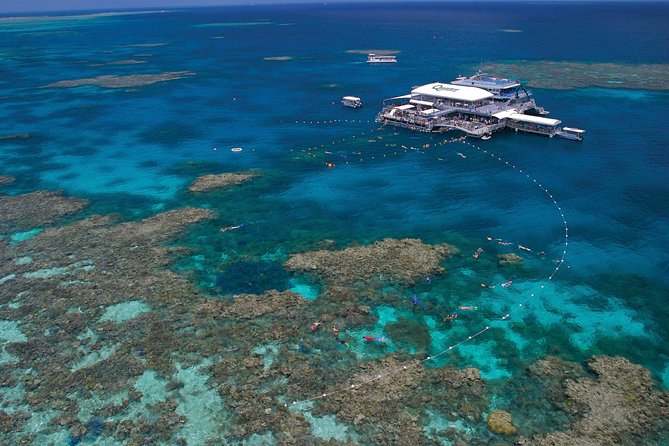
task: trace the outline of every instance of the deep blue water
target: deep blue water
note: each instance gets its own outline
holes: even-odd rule
[[[220,219],[181,240],[194,249],[194,256],[179,260],[175,267],[214,295],[290,288],[291,284],[280,263],[288,253],[315,249],[323,239],[335,239],[340,247],[392,237],[415,237],[430,243],[451,242],[466,255],[444,277],[418,289],[423,299],[445,308],[455,300],[452,293],[484,309],[481,319],[518,303],[551,274],[564,246],[564,225],[548,195],[517,171],[471,147],[456,143],[435,146],[447,136],[377,128],[373,120],[384,98],[404,94],[413,86],[470,73],[482,63],[517,60],[669,64],[669,4],[450,3],[434,4],[267,6],[180,10],[162,13],[41,22],[0,22],[0,134],[29,133],[30,139],[0,141],[0,174],[16,175],[16,184],[3,190],[11,194],[43,189],[59,189],[91,200],[90,213],[118,212],[132,220],[186,204],[207,206],[219,212]],[[669,106],[668,91],[589,88],[558,90],[532,89],[537,102],[566,124],[588,129],[584,143],[507,132],[474,143],[528,172],[552,193],[565,215],[570,232],[565,265],[507,335],[529,361],[558,347],[563,356],[582,360],[593,354],[621,354],[649,368],[666,389],[669,385],[669,351],[666,347],[669,293],[669,195],[666,117]],[[490,282],[515,281],[508,290],[497,287],[485,299],[470,277],[469,255],[490,235],[546,251],[546,261],[529,255],[530,272],[518,278],[490,267]],[[133,88],[41,88],[59,80],[190,70],[194,76]],[[195,197],[186,193],[186,185],[200,174],[255,169],[264,174],[251,185],[232,192]],[[464,363],[477,365],[489,379],[509,376],[517,372],[511,360],[482,341],[463,348]],[[364,55],[346,51],[369,49],[397,50],[398,65],[369,66]],[[361,96],[365,106],[359,110],[344,109],[339,102],[343,95]],[[221,237],[216,228],[242,223],[246,226]],[[146,62],[119,66],[107,63],[129,58]],[[425,151],[397,151],[402,145],[418,147],[431,144]],[[241,275],[260,275],[252,284]],[[230,153],[229,147],[244,147],[243,153]],[[301,151],[315,147],[313,159]],[[288,55],[292,60],[263,60]],[[520,339],[532,342],[524,351]],[[495,254],[503,249],[485,244]],[[562,327],[558,314],[570,322]]]

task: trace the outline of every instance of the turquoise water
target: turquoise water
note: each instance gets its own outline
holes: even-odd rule
[[[661,387],[669,388],[668,324],[669,202],[666,116],[669,92],[591,88],[571,90],[533,89],[537,102],[566,124],[588,129],[583,143],[505,132],[488,141],[438,143],[461,135],[429,135],[376,126],[373,120],[384,98],[406,93],[413,86],[472,72],[480,63],[526,60],[669,64],[667,5],[465,5],[399,5],[287,6],[178,10],[152,14],[95,17],[78,20],[0,22],[0,98],[0,135],[26,133],[31,137],[0,140],[0,174],[17,178],[1,192],[12,195],[47,189],[89,199],[89,207],[72,221],[93,214],[118,214],[121,220],[134,221],[175,208],[194,206],[216,210],[217,219],[196,226],[174,243],[191,250],[175,258],[171,268],[213,299],[231,300],[233,295],[292,290],[314,305],[310,314],[335,313],[337,305],[322,298],[329,286],[317,277],[289,272],[282,266],[292,253],[364,245],[386,238],[418,238],[427,243],[452,243],[462,252],[442,263],[446,271],[410,286],[390,284],[370,297],[369,290],[354,290],[359,304],[369,306],[369,322],[341,330],[352,345],[343,363],[379,361],[392,354],[435,355],[489,325],[491,329],[447,355],[438,356],[427,366],[477,366],[486,380],[512,379],[538,358],[550,353],[579,362],[595,354],[622,355],[649,369]],[[184,438],[187,444],[204,444],[222,435],[215,426],[235,423],[234,411],[215,389],[220,383],[211,368],[226,354],[210,355],[225,339],[210,339],[210,350],[175,361],[173,376],[160,375],[150,368],[137,373],[135,386],[79,398],[79,424],[89,423],[86,436],[73,440],[72,421],[58,428],[40,428],[57,410],[44,403],[20,432],[35,432],[34,444],[123,444],[98,425],[150,414],[149,406],[174,398],[184,427],[161,444]],[[112,359],[118,352],[112,340],[97,340],[97,324],[123,324],[161,311],[144,302],[140,290],[117,306],[110,305],[81,334],[74,371]],[[342,354],[325,335],[315,342],[307,331],[299,345],[278,346],[266,340],[247,340],[267,368],[285,347],[309,357]],[[57,81],[182,71],[195,74],[148,85],[121,88],[87,85],[70,88],[44,87]],[[299,409],[316,439],[362,441],[350,426],[307,405]],[[262,175],[244,185],[205,194],[188,194],[187,185],[202,174],[255,170]],[[18,359],[4,345],[27,342],[31,324],[2,317],[0,365],[11,365]],[[475,432],[468,421],[431,413],[424,423],[426,435],[449,428]],[[0,389],[1,406],[9,412],[26,409],[24,388],[9,383]],[[367,49],[397,50],[398,65],[370,66],[365,63]],[[40,237],[44,228],[17,228],[2,235],[14,247]],[[100,415],[95,408],[128,397],[134,387],[144,396],[129,403],[122,413]],[[70,277],[74,270],[96,267],[86,262],[59,269],[35,269],[36,277]],[[495,255],[514,252],[526,258],[521,268],[499,268]],[[278,428],[245,437],[245,444],[273,444]],[[462,312],[449,329],[441,319],[462,304],[477,306],[478,311]],[[363,109],[344,109],[339,102],[343,95],[362,96]],[[327,363],[334,370],[323,391],[339,387],[340,365]],[[361,342],[362,336],[386,336],[387,344],[379,346]],[[9,315],[14,296],[4,295],[0,312]],[[565,221],[570,235],[565,261],[559,265],[565,245]],[[426,308],[414,307],[408,297],[415,292]],[[515,243],[507,248],[485,238],[489,236]],[[244,227],[221,234],[217,229],[244,223]],[[486,250],[477,262],[470,256],[479,246]],[[307,389],[297,398],[310,400],[316,390]],[[533,248],[532,254],[513,248],[519,244]],[[512,310],[511,321],[498,320]],[[6,275],[0,286],[16,279]]]

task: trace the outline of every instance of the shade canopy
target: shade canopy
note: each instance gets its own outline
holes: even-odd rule
[[[474,102],[493,97],[493,94],[480,88],[441,83],[437,82],[418,87],[411,91],[412,95],[420,95],[466,102]]]
[[[558,126],[561,122],[560,120],[529,115],[514,113],[508,117],[516,121],[532,123],[541,125],[554,126]]]

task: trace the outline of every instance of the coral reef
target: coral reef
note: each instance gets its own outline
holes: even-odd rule
[[[241,174],[239,173],[226,173],[222,174],[211,174],[202,176],[198,178],[189,186],[188,190],[192,193],[200,193],[227,187],[234,185],[238,185],[258,176],[258,174],[254,173]]]
[[[0,175],[0,185],[6,185],[11,184],[15,181],[15,177],[8,175]]]
[[[488,415],[487,420],[487,424],[491,431],[495,432],[497,434],[506,436],[515,434],[517,430],[516,429],[513,424],[511,414],[502,410],[495,410]]]
[[[485,65],[483,69],[494,74],[514,79],[519,78],[527,80],[529,86],[541,88],[558,89],[566,89],[592,87],[659,90],[669,90],[669,64],[634,64],[540,61],[519,61],[511,63],[493,63]]]
[[[566,406],[577,418],[568,431],[555,432],[533,439],[531,444],[539,446],[555,446],[579,444],[586,445],[640,445],[640,438],[651,440],[653,433],[659,429],[668,429],[669,420],[669,393],[657,391],[649,371],[621,357],[595,356],[588,363],[589,369],[597,375],[597,379],[585,377],[575,380],[569,379],[565,382],[567,398],[569,402]],[[555,373],[555,368],[544,363],[538,366],[540,373]],[[565,373],[558,370],[559,374]]]
[[[104,431],[139,442],[147,431],[138,427],[147,419],[123,416],[137,398],[132,386],[148,367],[167,377],[174,375],[174,360],[184,361],[194,346],[176,336],[180,324],[173,322],[191,319],[184,313],[184,304],[198,297],[198,293],[190,283],[165,268],[171,261],[171,255],[180,252],[179,248],[161,245],[182,232],[186,226],[213,217],[215,213],[204,209],[185,208],[160,214],[142,221],[114,224],[111,217],[93,216],[62,227],[49,228],[17,245],[0,244],[0,257],[7,260],[0,263],[0,276],[15,276],[0,288],[0,299],[3,320],[20,321],[19,327],[24,336],[4,345],[9,358],[0,365],[0,375],[5,377],[3,385],[13,385],[6,380],[16,380],[25,390],[23,401],[34,413],[53,413],[53,421],[43,429],[52,432],[62,427],[70,429],[73,439],[90,431],[77,416],[86,401],[101,401],[93,406],[96,415],[104,419],[116,414],[118,421],[108,424]],[[70,213],[84,205],[83,199],[70,204],[57,193],[37,192],[16,197],[14,224],[29,219],[29,226],[46,220],[36,211],[31,211],[30,201],[53,203],[56,212],[48,206],[41,211],[54,218],[66,210]],[[145,302],[154,310],[105,321],[106,308],[131,300]],[[25,437],[17,415],[10,414],[15,423],[9,442],[18,445]],[[167,406],[150,408],[150,413],[161,419],[175,415]],[[155,435],[170,435],[181,426],[175,422],[170,428]],[[102,395],[119,395],[119,399],[105,402]],[[27,205],[29,211],[18,211]],[[31,262],[20,261],[29,257]]]
[[[129,59],[123,59],[125,60],[120,60],[108,62],[107,65],[130,65],[146,63],[147,62],[143,60]]]
[[[86,200],[68,197],[64,197],[61,192],[43,191],[39,191],[15,196],[0,196],[0,233],[18,229],[28,229],[52,223],[64,216],[78,212],[89,204]]]
[[[180,79],[189,76],[197,74],[189,71],[178,71],[176,72],[168,72],[153,74],[113,75],[104,75],[91,78],[86,78],[71,80],[63,80],[42,86],[41,88],[68,88],[89,85],[108,88],[125,88],[150,85],[156,83]]]
[[[524,261],[522,257],[517,254],[513,253],[507,253],[503,254],[498,254],[498,266],[502,267],[509,266],[521,266]]]
[[[190,226],[216,217],[212,210],[187,208],[164,212],[139,221],[118,222],[118,216],[89,216],[59,227],[49,227],[16,245],[0,240],[0,313],[5,337],[0,352],[0,389],[19,410],[0,410],[0,432],[9,444],[37,443],[32,416],[45,421],[38,435],[68,435],[71,444],[99,441],[97,436],[127,444],[189,444],[186,438],[197,431],[204,444],[222,443],[243,444],[251,438],[273,438],[277,444],[434,444],[434,436],[451,444],[489,445],[494,435],[487,430],[485,420],[499,433],[517,430],[539,445],[580,444],[633,444],[634,435],[649,435],[667,419],[667,395],[654,391],[649,372],[620,358],[595,357],[589,366],[599,379],[586,377],[581,367],[551,356],[531,365],[519,386],[537,391],[516,392],[520,406],[528,399],[548,401],[571,418],[546,436],[544,430],[525,430],[511,403],[508,407],[514,418],[493,414],[483,419],[490,406],[490,390],[477,369],[439,368],[402,348],[374,360],[360,360],[354,350],[362,341],[345,334],[347,329],[373,326],[377,316],[366,303],[380,298],[375,282],[354,287],[344,286],[382,276],[384,281],[408,283],[442,270],[441,261],[458,250],[448,245],[427,245],[417,240],[383,240],[369,246],[295,254],[286,263],[296,270],[312,272],[326,279],[327,287],[314,302],[288,290],[217,298],[206,295],[184,277],[170,270],[174,255],[185,255],[186,249],[169,244]],[[13,232],[18,224],[34,227],[81,209],[86,201],[61,197],[59,193],[39,192],[0,199],[2,225]],[[428,326],[401,317],[386,326],[391,336],[424,350],[432,343]],[[330,327],[338,326],[349,346],[337,342]],[[455,350],[443,358],[458,362]],[[309,330],[314,320],[322,323],[321,329]]]
[[[340,251],[332,251],[322,250],[292,255],[284,265],[290,270],[314,273],[324,278],[327,282],[332,283],[344,284],[381,277],[387,281],[410,284],[428,275],[443,272],[443,268],[439,263],[446,257],[460,252],[456,248],[448,244],[432,245],[427,245],[416,239],[385,239],[368,246],[350,247]]]
[[[26,133],[17,133],[19,134],[14,134],[0,135],[0,141],[10,140],[17,139],[26,139],[30,137],[30,134]]]
[[[157,42],[155,43],[145,43],[129,44],[124,46],[129,47],[139,47],[144,48],[153,47],[157,47],[169,45],[169,42]]]

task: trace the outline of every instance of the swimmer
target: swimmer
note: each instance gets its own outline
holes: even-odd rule
[[[479,255],[483,252],[483,250],[480,246],[472,256],[474,259],[478,259]]]
[[[419,306],[424,309],[427,307],[418,299],[418,298],[415,293],[410,296],[410,298],[414,306],[415,305]]]
[[[513,282],[511,280],[506,282],[500,285],[503,287],[505,287],[505,288],[510,286]]]
[[[480,285],[482,288],[486,288],[491,289],[496,287],[494,286],[488,285],[484,283],[480,283]]]
[[[499,241],[498,244],[504,246],[514,245],[513,244],[512,242],[507,242]]]
[[[529,252],[533,251],[531,249],[526,247],[519,244],[520,245],[517,245],[519,249],[524,250]]]
[[[478,307],[476,306],[459,306],[459,310],[469,311],[473,311],[478,310]]]
[[[378,337],[367,336],[363,336],[364,341],[367,342],[376,342],[382,344],[386,343],[385,342],[385,338],[383,336],[376,338]]]
[[[242,224],[234,226],[231,226],[223,228],[220,229],[219,232],[225,232],[231,230],[238,229],[244,226],[243,222]]]
[[[351,348],[350,344],[349,344],[343,339],[338,337],[334,340],[340,344],[341,344],[349,348]]]
[[[320,326],[322,324],[319,322],[315,322],[310,326],[310,330],[313,332],[317,330]]]
[[[488,236],[485,238],[489,241],[492,241],[493,240],[492,236]]]
[[[460,312],[456,311],[447,316],[445,316],[443,320],[446,322],[451,322],[454,320],[458,317],[459,313]]]
[[[425,279],[425,283],[427,284],[431,284],[432,282],[430,277],[426,277]]]
[[[545,259],[546,255],[544,251],[543,250],[536,253],[541,257],[539,258]]]
[[[339,337],[340,332],[337,328],[333,326],[332,331],[335,337]]]
[[[458,151],[457,155],[464,159],[467,157],[463,154],[464,153],[459,152]]]

